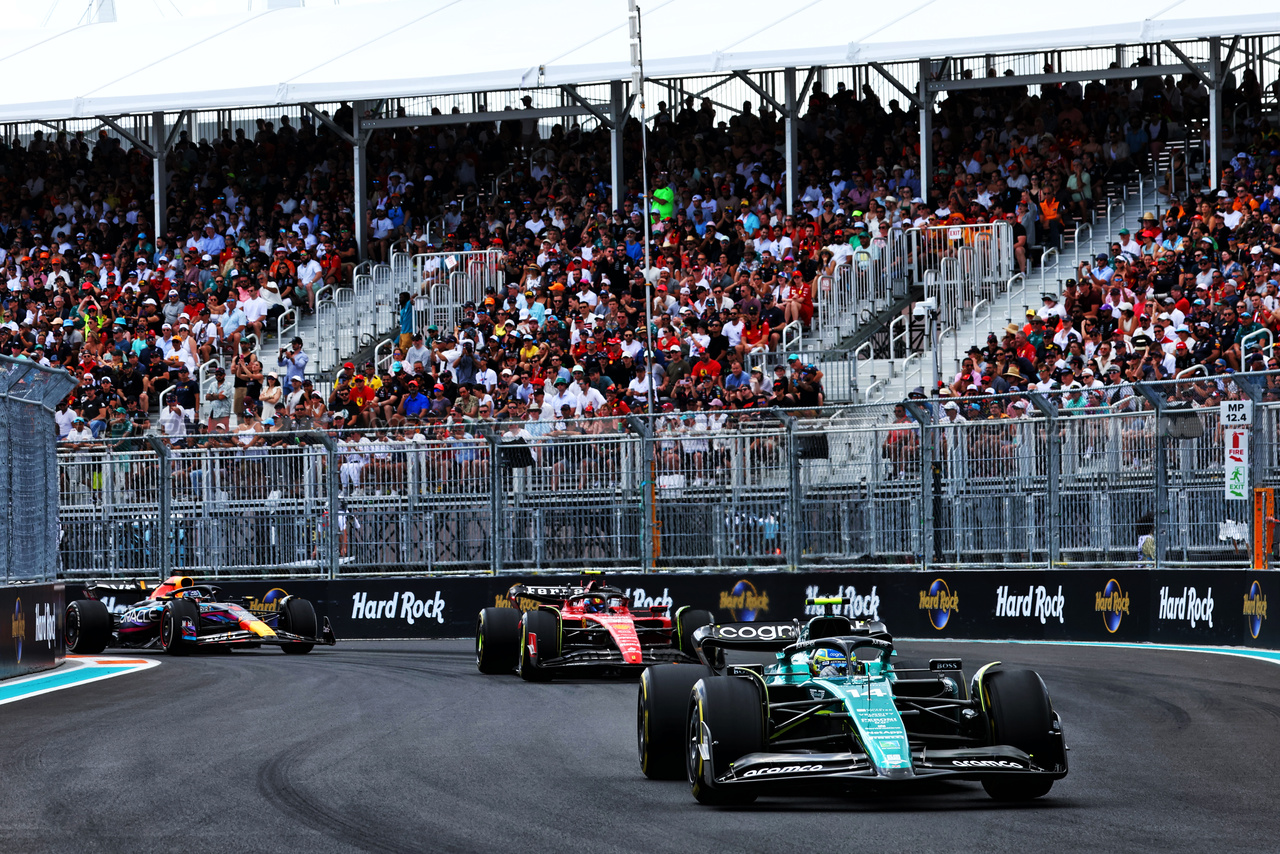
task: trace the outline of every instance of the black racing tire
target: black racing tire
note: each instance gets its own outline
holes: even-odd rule
[[[701,609],[685,608],[676,613],[676,624],[673,631],[675,645],[679,651],[691,657],[697,658],[697,651],[693,643],[693,633],[697,629],[715,622],[715,618],[709,611]]]
[[[685,741],[688,711],[693,687],[708,671],[700,666],[685,664],[650,665],[641,675],[638,695],[637,742],[641,770],[647,778],[658,780],[683,780],[685,773]]]
[[[478,616],[476,634],[476,662],[479,672],[487,674],[497,674],[510,673],[515,670],[520,655],[521,643],[521,612],[512,608],[489,607],[482,610]]]
[[[73,600],[66,608],[64,628],[67,653],[90,655],[100,653],[109,645],[113,635],[113,621],[110,613],[102,602],[92,599]]]
[[[689,706],[685,751],[687,774],[693,796],[700,804],[716,806],[743,805],[753,802],[758,794],[755,790],[738,788],[724,789],[708,784],[705,778],[705,765],[700,749],[703,726],[710,732],[711,767],[722,775],[732,762],[747,754],[762,751],[766,742],[764,702],[759,684],[755,680],[739,677],[707,676],[694,685]]]
[[[162,612],[159,638],[161,649],[169,655],[185,655],[196,646],[181,636],[181,627],[184,620],[190,619],[199,629],[199,608],[194,602],[183,599],[173,599],[168,602]]]
[[[558,658],[560,654],[561,627],[558,615],[548,611],[538,610],[526,612],[522,615],[519,661],[519,671],[521,678],[527,681],[548,681],[552,677],[549,670],[533,662],[530,647],[530,635],[534,637],[539,661]]]
[[[282,630],[291,634],[313,638],[318,636],[318,619],[313,604],[308,600],[292,596],[285,599],[282,605],[277,623]],[[315,643],[291,642],[280,645],[284,653],[297,655],[309,653],[314,647]]]
[[[1054,761],[1061,754],[1060,739],[1052,735],[1054,719],[1050,696],[1040,676],[1034,670],[998,670],[986,675],[983,685],[993,744],[1012,746],[1026,753],[1040,764]],[[985,779],[981,782],[989,796],[998,801],[1029,801],[1046,795],[1054,785],[1052,779],[1018,774]]]

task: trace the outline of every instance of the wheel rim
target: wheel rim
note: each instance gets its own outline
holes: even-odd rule
[[[78,643],[79,633],[79,612],[77,608],[73,606],[67,612],[64,629],[67,648],[74,650]]]
[[[696,706],[690,713],[689,731],[690,735],[687,756],[687,770],[690,781],[696,784],[701,777],[699,746],[700,732],[700,719]]]
[[[163,648],[167,649],[171,647],[173,643],[173,633],[174,621],[170,609],[165,609],[162,615],[161,636],[161,644]]]
[[[476,657],[477,665],[482,665],[483,661],[483,648],[484,620],[482,615],[479,622],[476,639]]]
[[[638,701],[639,705],[637,720],[637,732],[638,746],[642,770],[646,769],[647,765],[647,741],[646,737],[647,725],[647,718],[644,700],[644,691],[645,689],[643,679],[641,685],[641,690]]]

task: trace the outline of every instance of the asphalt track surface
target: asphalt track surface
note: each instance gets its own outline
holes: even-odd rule
[[[1028,805],[997,805],[974,783],[941,784],[918,793],[878,792],[861,798],[763,798],[750,808],[714,809],[696,805],[684,784],[645,781],[635,759],[635,682],[527,684],[516,678],[478,675],[469,641],[348,642],[298,658],[267,650],[166,660],[156,669],[0,706],[0,852],[403,851],[441,852],[908,851],[1248,851],[1277,850],[1276,769],[1280,761],[1280,668],[1269,662],[1187,652],[1051,646],[900,642],[903,660],[962,655],[968,674],[989,659],[1039,669],[1065,722],[1071,769],[1046,798]]]

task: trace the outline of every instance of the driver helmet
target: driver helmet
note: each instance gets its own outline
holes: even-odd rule
[[[603,596],[593,595],[586,598],[583,607],[585,613],[601,613],[607,610],[606,600]]]
[[[825,648],[817,650],[810,658],[810,668],[813,675],[824,678],[837,677],[847,675],[847,659],[843,652],[837,649]]]

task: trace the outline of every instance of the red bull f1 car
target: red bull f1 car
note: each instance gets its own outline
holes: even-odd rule
[[[109,646],[136,649],[155,649],[178,656],[202,648],[230,648],[275,645],[290,654],[306,654],[316,645],[336,644],[327,616],[320,622],[310,601],[288,594],[273,602],[225,597],[217,586],[195,583],[187,576],[173,576],[115,615],[101,599],[105,597],[131,598],[146,588],[96,585],[83,588],[89,598],[76,599],[67,605],[65,632],[68,653],[97,654]]]
[[[595,579],[585,585],[561,586],[514,585],[507,593],[510,607],[485,607],[478,616],[476,636],[476,660],[479,671],[490,675],[515,671],[527,681],[545,681],[557,675],[571,676],[636,675],[651,665],[698,662],[692,639],[695,630],[714,621],[710,612],[682,606],[672,614],[666,605],[634,610],[626,593]]]
[[[705,626],[694,631],[693,643],[705,667],[655,666],[642,673],[639,692],[638,743],[641,770],[652,779],[687,779],[697,802],[713,805],[748,804],[762,794],[821,791],[847,793],[867,785],[908,786],[916,781],[946,778],[977,781],[996,800],[1030,800],[1047,794],[1055,781],[1067,776],[1067,758],[1062,726],[1042,679],[1032,670],[1002,669],[996,661],[980,668],[966,686],[960,659],[934,659],[925,670],[894,667],[894,642],[882,622],[856,621],[829,613],[806,623],[752,622]],[[774,652],[775,662],[765,665],[721,665],[716,652],[727,649]],[[845,604],[843,599],[817,599],[808,604]]]

